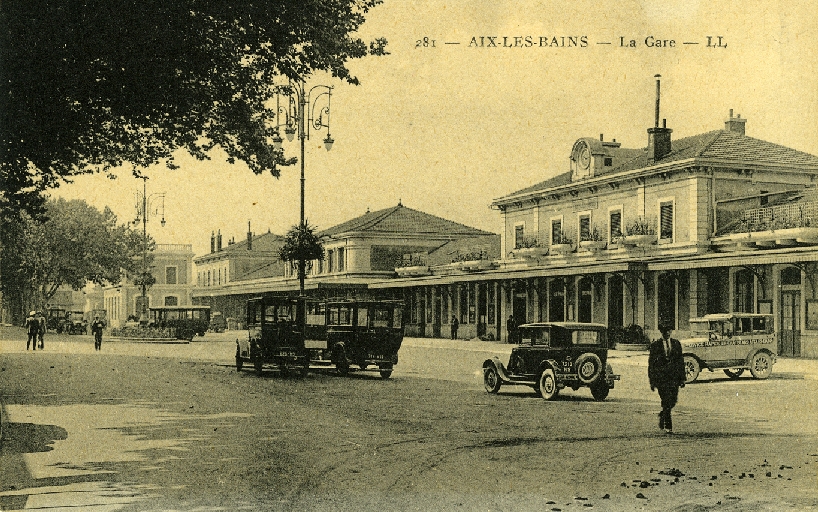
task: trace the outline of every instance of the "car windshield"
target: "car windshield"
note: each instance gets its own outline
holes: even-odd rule
[[[545,329],[521,329],[521,344],[534,345],[549,345],[549,332]]]

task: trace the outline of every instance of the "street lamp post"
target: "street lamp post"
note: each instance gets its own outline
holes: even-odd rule
[[[134,224],[138,223],[141,219],[142,225],[142,239],[143,245],[141,287],[141,298],[139,310],[140,317],[139,319],[140,323],[147,323],[147,285],[146,281],[147,271],[147,224],[149,216],[149,207],[159,201],[159,207],[157,212],[161,212],[161,226],[164,227],[166,223],[164,216],[164,206],[165,192],[151,194],[147,196],[146,189],[147,176],[142,176],[143,184],[143,190],[141,194],[137,191],[137,215]]]
[[[327,135],[323,142],[328,152],[331,148],[334,142],[330,134],[330,106],[332,87],[324,85],[316,85],[307,90],[303,81],[299,81],[286,86],[278,87],[276,98],[276,115],[285,122],[276,124],[272,141],[275,148],[281,150],[283,141],[279,133],[279,128],[283,126],[288,141],[292,141],[297,132],[300,141],[300,229],[305,229],[305,142],[309,137],[311,129],[316,130],[327,128]],[[298,262],[299,291],[302,296],[305,290],[305,273],[306,261],[302,256]],[[280,105],[282,96],[285,100],[285,106]],[[324,96],[326,96],[326,104],[324,105]]]

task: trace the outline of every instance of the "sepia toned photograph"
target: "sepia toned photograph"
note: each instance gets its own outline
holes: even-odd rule
[[[429,0],[174,0],[31,0],[0,3],[0,510],[185,511],[777,511],[818,510],[818,7],[812,0],[741,2],[727,0],[523,1]]]

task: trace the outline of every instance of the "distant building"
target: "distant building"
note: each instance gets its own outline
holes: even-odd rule
[[[308,262],[305,289],[307,294],[321,297],[365,295],[370,284],[394,277],[396,267],[402,266],[405,256],[413,254],[428,254],[459,240],[485,236],[495,237],[499,253],[499,236],[435,216],[400,205],[365,214],[317,233],[324,240],[325,260]],[[227,316],[242,321],[247,298],[264,294],[277,294],[296,295],[300,292],[296,267],[280,261],[278,253],[266,255],[266,267],[262,264],[265,258],[260,256],[257,263],[260,269],[282,268],[282,274],[264,275],[260,271],[232,277],[221,286],[199,287],[194,293],[195,303],[211,305],[212,311],[221,311]],[[220,259],[215,253],[195,258],[198,265],[202,265],[197,271],[204,278],[202,262],[212,265],[221,265],[222,271],[233,256],[229,253]],[[253,248],[258,245],[254,237]]]
[[[193,261],[192,244],[157,244],[153,254],[153,263],[150,270],[156,281],[146,292],[148,307],[159,306],[183,306],[192,304],[191,297],[194,286],[192,275]],[[141,299],[142,288],[134,284],[132,279],[126,277],[120,284],[107,286],[103,290],[103,302],[107,315],[108,327],[120,327],[130,318],[138,318],[137,301]]]

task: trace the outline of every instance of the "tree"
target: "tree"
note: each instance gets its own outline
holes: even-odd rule
[[[131,230],[125,225],[118,225],[116,217],[108,207],[101,212],[81,200],[56,199],[47,201],[44,223],[29,218],[25,227],[23,243],[19,244],[21,260],[19,273],[27,277],[33,303],[40,309],[54,295],[60,286],[67,285],[78,291],[90,281],[99,284],[118,283],[124,272],[134,272],[141,261],[143,243],[142,234]]]
[[[30,0],[0,2],[0,209],[25,210],[31,197],[81,173],[107,172],[127,162],[137,170],[164,160],[172,168],[174,151],[181,149],[202,160],[216,144],[226,151],[229,161],[244,160],[253,172],[279,176],[278,165],[294,163],[267,143],[277,121],[273,98],[278,82],[306,80],[314,71],[326,72],[353,85],[359,81],[347,68],[347,61],[369,55],[384,55],[386,42],[382,37],[367,43],[355,36],[369,10],[383,0],[263,0],[250,2],[230,0],[83,0]]]
[[[324,259],[324,248],[320,237],[315,234],[315,228],[305,219],[303,224],[292,226],[285,235],[285,242],[279,250],[281,260],[291,263],[299,271],[298,265],[301,265],[308,261]],[[305,272],[299,272],[299,279],[303,278]]]

